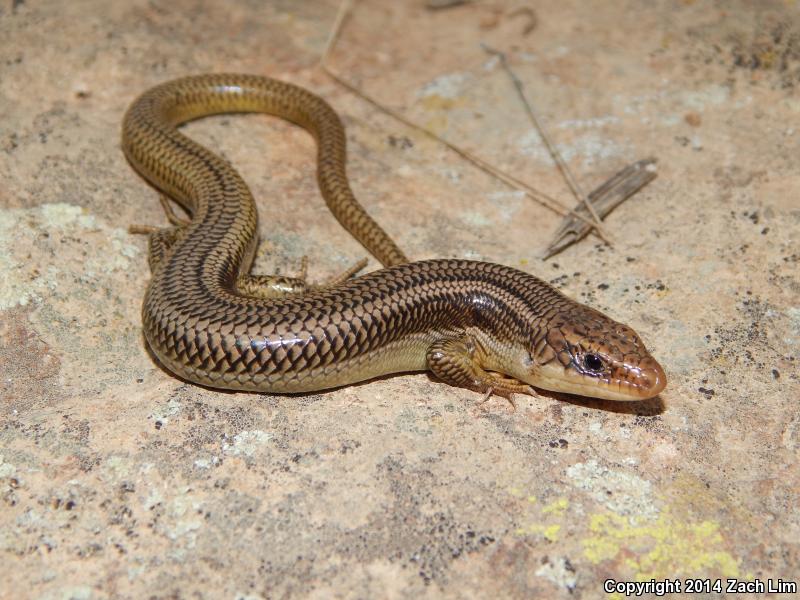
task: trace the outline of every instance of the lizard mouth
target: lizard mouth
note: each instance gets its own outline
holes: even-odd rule
[[[667,381],[666,376],[661,366],[654,360],[650,359],[637,366],[623,365],[611,370],[609,374],[591,375],[580,373],[568,367],[564,368],[559,365],[546,365],[538,370],[530,382],[533,386],[552,391],[617,401],[640,401],[655,397],[665,388]]]

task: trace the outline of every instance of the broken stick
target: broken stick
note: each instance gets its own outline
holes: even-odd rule
[[[656,158],[649,158],[635,162],[619,172],[589,194],[587,200],[600,219],[604,218],[617,206],[657,177]],[[551,257],[583,238],[591,231],[592,226],[583,219],[578,219],[572,214],[568,214],[563,220],[552,241],[545,252],[543,260]],[[588,209],[582,201],[572,211],[588,216]]]

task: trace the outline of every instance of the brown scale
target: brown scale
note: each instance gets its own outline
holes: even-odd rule
[[[460,260],[410,261],[353,197],[346,175],[346,141],[340,119],[325,101],[301,88],[264,77],[222,74],[189,77],[165,83],[146,92],[126,111],[121,144],[132,166],[164,194],[162,201],[172,226],[166,229],[131,228],[150,233],[149,258],[152,274],[143,305],[143,329],[150,348],[168,370],[190,381],[217,388],[269,392],[303,392],[331,388],[391,373],[429,369],[447,383],[503,394],[532,391],[530,386],[620,400],[644,399],[660,392],[666,381],[661,369],[631,329],[569,299],[533,275],[500,265]],[[304,279],[249,274],[256,246],[258,225],[255,203],[245,183],[229,163],[178,132],[179,124],[202,116],[231,112],[262,112],[282,117],[307,129],[318,141],[317,178],[323,196],[334,217],[387,268],[352,279],[355,268],[325,285],[309,285]],[[179,202],[192,218],[186,221],[174,215],[166,198]]]

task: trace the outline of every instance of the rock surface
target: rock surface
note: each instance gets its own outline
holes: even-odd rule
[[[603,581],[684,578],[793,578],[800,576],[798,493],[800,308],[800,14],[794,2],[539,2],[533,31],[515,2],[470,3],[433,11],[422,2],[358,2],[330,59],[334,68],[375,98],[570,205],[574,203],[504,73],[478,42],[504,50],[584,189],[591,189],[629,162],[651,155],[659,157],[659,178],[605,221],[613,249],[591,237],[546,263],[537,258],[561,218],[355,97],[315,68],[338,8],[334,1],[15,2],[0,7],[0,377],[0,596],[11,598],[527,598],[622,597],[604,592]],[[225,70],[270,75],[305,85],[329,99],[348,125],[351,183],[363,203],[413,258],[476,257],[526,269],[638,330],[671,376],[667,390],[653,402],[620,404],[546,395],[518,399],[516,413],[500,398],[478,407],[478,395],[437,382],[423,374],[392,377],[327,393],[295,397],[222,393],[185,384],[156,367],[143,346],[139,309],[148,274],[145,238],[127,234],[128,224],[165,222],[155,194],[128,166],[119,148],[119,124],[128,102],[151,85],[184,74]],[[362,251],[331,218],[315,190],[313,142],[304,131],[263,116],[226,116],[190,124],[187,133],[227,157],[243,173],[259,202],[262,239],[256,272],[294,271],[306,253],[318,280],[360,259]]]

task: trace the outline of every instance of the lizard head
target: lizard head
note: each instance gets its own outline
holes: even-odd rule
[[[615,321],[595,310],[582,306],[563,317],[557,317],[533,340],[532,363],[525,381],[531,385],[548,390],[611,400],[634,401],[652,398],[659,394],[666,386],[666,376],[661,366],[650,354],[638,334],[631,328]]]

